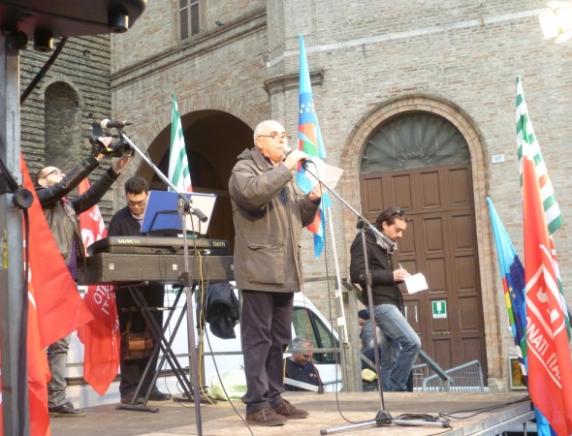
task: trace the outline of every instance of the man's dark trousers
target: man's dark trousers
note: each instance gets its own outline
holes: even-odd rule
[[[124,332],[126,332],[129,324],[129,328],[132,333],[143,333],[148,329],[147,324],[137,305],[133,299],[128,289],[116,290],[116,299],[118,315],[122,336],[121,340],[124,341]],[[136,388],[142,377],[145,368],[151,356],[139,359],[126,360],[122,354],[120,363],[120,369],[121,373],[119,390],[122,397],[127,397],[134,394]],[[139,292],[146,302],[149,307],[162,307],[164,303],[164,285],[151,284],[153,285],[136,287],[135,292]],[[155,373],[158,359],[158,353],[154,358],[145,381],[142,385],[140,396],[144,396],[149,385]],[[151,312],[156,321],[158,326],[162,327],[163,315],[161,310],[155,310]],[[123,345],[121,348],[122,353],[125,349]]]
[[[283,354],[291,338],[291,328],[293,305],[293,293],[278,293],[242,290],[241,327],[241,337],[247,387],[247,392],[243,399],[246,404],[246,413],[253,413],[267,406],[277,406],[282,400],[280,394],[284,392],[283,379]]]

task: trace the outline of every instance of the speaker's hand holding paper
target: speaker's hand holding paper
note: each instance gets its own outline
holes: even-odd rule
[[[413,294],[419,292],[424,291],[429,289],[425,276],[422,273],[410,274],[404,281],[406,288],[409,294]]]

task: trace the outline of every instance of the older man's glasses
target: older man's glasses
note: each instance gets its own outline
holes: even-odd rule
[[[291,139],[291,136],[284,133],[272,132],[268,134],[259,134],[258,137],[266,137],[271,138],[276,141],[286,141]]]

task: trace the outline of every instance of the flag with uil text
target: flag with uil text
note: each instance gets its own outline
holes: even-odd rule
[[[517,78],[517,108],[516,113],[518,154],[521,165],[521,173],[523,206],[527,331],[528,390],[532,401],[548,421],[553,430],[559,435],[572,435],[572,361],[568,339],[569,322],[565,302],[563,298],[559,271],[551,234],[562,225],[560,213],[537,139],[532,128],[523,94],[522,81]]]
[[[303,36],[299,36],[300,55],[299,78],[299,114],[297,147],[310,156],[319,158],[323,160],[327,157],[313,101],[312,91],[310,77]],[[325,208],[330,207],[330,201],[327,193],[323,193],[320,206],[312,223],[307,226],[307,229],[313,233],[314,243],[314,253],[315,257],[320,256],[323,251],[324,247],[326,220]],[[300,166],[296,174],[296,180],[297,184],[304,193],[310,192],[316,183],[315,179],[309,175],[304,167]]]
[[[176,188],[180,192],[191,192],[192,188],[190,172],[181,120],[176,98],[173,94],[172,99],[171,122],[170,149],[168,176],[169,180]]]

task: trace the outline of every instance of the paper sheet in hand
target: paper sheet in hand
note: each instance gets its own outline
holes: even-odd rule
[[[344,170],[340,168],[326,164],[324,161],[317,157],[312,157],[310,161],[308,169],[318,177],[322,182],[326,184],[329,188],[334,189],[339,181]]]
[[[427,290],[429,289],[425,276],[421,273],[417,273],[412,275],[411,275],[405,279],[405,285],[407,290],[409,294],[411,294]]]

